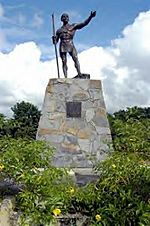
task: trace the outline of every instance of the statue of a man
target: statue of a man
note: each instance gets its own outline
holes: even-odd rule
[[[61,19],[61,20],[63,24],[61,28],[56,31],[56,36],[52,36],[53,44],[57,44],[60,39],[60,44],[59,48],[60,56],[62,60],[62,64],[64,76],[67,77],[67,69],[68,71],[67,62],[67,53],[69,53],[73,60],[78,74],[78,77],[81,77],[80,65],[78,59],[77,52],[73,42],[73,38],[75,34],[76,30],[82,29],[84,27],[90,22],[92,18],[96,16],[96,11],[91,11],[91,13],[90,15],[84,22],[80,23],[69,24],[69,17],[67,13],[62,14]]]

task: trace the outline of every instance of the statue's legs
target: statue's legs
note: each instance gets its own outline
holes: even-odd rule
[[[61,54],[60,52],[60,56],[62,60],[62,64],[63,72],[66,79],[67,77],[67,69],[68,71],[67,62],[67,53],[66,52],[62,52]]]
[[[81,76],[80,66],[78,58],[76,49],[74,47],[71,53],[70,51],[69,53],[73,60],[75,65],[75,67],[79,76]]]

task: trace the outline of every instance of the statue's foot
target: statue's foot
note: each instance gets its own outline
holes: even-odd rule
[[[80,74],[82,73],[78,74],[74,77],[77,78],[82,78],[82,74]]]
[[[82,78],[82,74],[81,73],[77,75],[78,78]]]
[[[80,79],[90,79],[90,74],[78,74],[78,75],[73,78]]]

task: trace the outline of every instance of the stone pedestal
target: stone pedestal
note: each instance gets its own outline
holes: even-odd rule
[[[77,79],[68,79],[50,79],[46,89],[44,102],[42,111],[42,115],[39,124],[37,135],[37,139],[46,141],[56,148],[54,159],[54,164],[58,167],[69,167],[82,170],[91,169],[95,162],[104,159],[108,151],[109,151],[108,144],[111,140],[110,130],[106,114],[106,110],[102,90],[101,80]]]

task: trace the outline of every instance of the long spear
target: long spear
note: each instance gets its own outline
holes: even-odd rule
[[[60,78],[59,66],[58,57],[57,49],[56,42],[54,42],[55,51],[56,61],[57,66],[58,78]],[[52,15],[52,22],[53,32],[53,36],[56,36],[55,29],[55,25],[54,16],[54,12]]]

